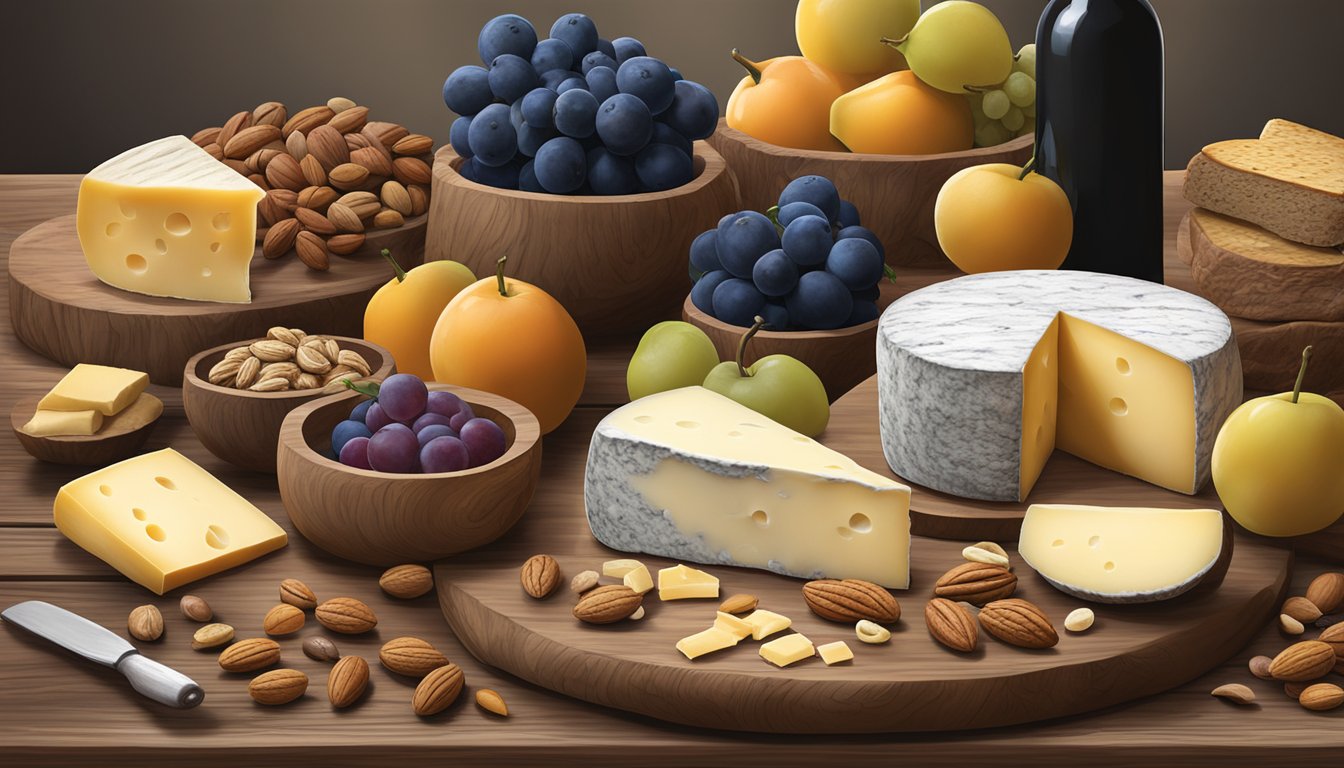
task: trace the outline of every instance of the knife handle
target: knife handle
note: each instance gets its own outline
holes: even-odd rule
[[[123,658],[116,667],[130,682],[133,688],[144,696],[165,705],[181,709],[187,709],[197,706],[203,701],[204,691],[196,682],[175,670],[137,653],[132,653]]]

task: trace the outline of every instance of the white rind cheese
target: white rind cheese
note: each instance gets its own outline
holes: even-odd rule
[[[1090,462],[1182,493],[1195,494],[1209,480],[1211,448],[1220,425],[1242,399],[1240,359],[1227,315],[1203,299],[1169,287],[1124,277],[1067,271],[1019,271],[972,275],[937,284],[904,296],[889,307],[880,319],[877,347],[880,435],[888,465],[902,479],[956,496],[989,500],[1024,501],[1056,447]]]
[[[1119,508],[1075,505],[1038,504],[1030,506],[1023,520],[1018,551],[1028,565],[1059,590],[1083,600],[1099,603],[1147,603],[1174,598],[1194,588],[1218,562],[1224,541],[1223,515],[1218,510],[1198,509]]]
[[[800,578],[851,578],[868,580],[889,588],[907,588],[909,583],[909,488],[857,465],[854,461],[723,396],[698,386],[643,397],[609,414],[594,430],[585,473],[585,503],[591,531],[601,543],[618,551],[649,554],[704,564],[744,566]]]

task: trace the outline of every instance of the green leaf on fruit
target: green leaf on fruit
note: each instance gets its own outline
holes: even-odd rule
[[[893,285],[896,281],[897,272],[889,265],[885,264],[883,266],[883,274]]]
[[[357,382],[347,378],[342,380],[342,382],[346,388],[376,400],[378,396],[380,387],[378,382],[374,381],[365,381]]]

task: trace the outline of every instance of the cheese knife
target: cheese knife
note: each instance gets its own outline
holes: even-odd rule
[[[152,700],[171,707],[187,709],[197,706],[203,701],[204,691],[196,682],[176,670],[145,657],[126,640],[101,626],[72,612],[44,601],[25,601],[0,611],[1,618],[48,640],[82,657],[118,671],[128,679],[135,690]]]

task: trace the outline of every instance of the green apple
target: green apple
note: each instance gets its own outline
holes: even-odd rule
[[[648,330],[641,339],[632,357],[627,370],[627,390],[631,401],[656,393],[701,384],[710,371],[719,361],[718,353],[708,336],[696,326],[680,321],[665,321],[657,324]]]
[[[1212,455],[1212,479],[1225,509],[1240,525],[1257,534],[1279,537],[1303,535],[1326,528],[1344,515],[1344,409],[1328,398],[1300,391],[1312,348],[1307,347],[1294,391],[1250,400],[1235,410],[1224,423],[1216,439]]]
[[[711,370],[702,382],[704,387],[723,395],[785,426],[810,437],[816,437],[824,431],[829,419],[829,403],[823,383],[808,366],[795,358],[780,354],[765,356],[748,367],[743,365],[747,344],[765,322],[761,317],[756,317],[754,324],[744,335],[739,345],[736,361],[720,363]]]

